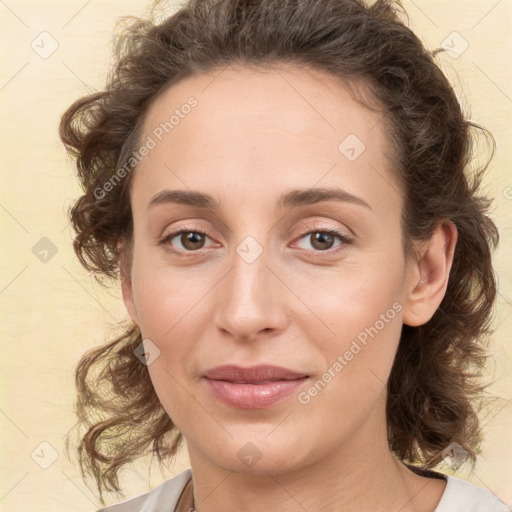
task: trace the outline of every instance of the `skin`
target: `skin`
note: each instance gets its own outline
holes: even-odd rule
[[[429,243],[416,246],[416,257],[407,260],[403,253],[400,223],[403,195],[392,171],[392,151],[381,115],[357,104],[342,84],[323,72],[282,66],[263,69],[230,66],[220,72],[192,76],[166,89],[152,104],[145,119],[141,141],[193,95],[199,104],[147,154],[134,173],[131,195],[134,229],[132,255],[121,245],[126,264],[122,272],[123,299],[130,316],[161,353],[147,369],[162,405],[186,439],[193,475],[195,502],[197,511],[339,511],[342,502],[344,511],[434,511],[445,488],[444,481],[416,476],[394,457],[387,444],[385,415],[386,387],[403,323],[416,327],[429,321],[445,294],[458,232],[451,222],[440,223]],[[241,365],[274,364],[311,375],[302,392],[319,379],[365,328],[372,326],[395,303],[402,308],[307,405],[299,402],[297,393],[266,409],[249,410],[226,406],[210,394],[201,376],[205,370],[228,363]],[[333,200],[276,211],[277,199],[294,188],[340,188],[366,201],[370,208],[355,203]],[[217,211],[169,202],[147,209],[152,197],[165,189],[198,191],[212,195],[221,205]],[[358,158],[350,162],[337,147],[348,134],[355,134],[367,147]],[[263,251],[251,264],[235,250],[250,235]],[[178,235],[161,245],[161,237],[181,229],[207,232],[202,246]],[[334,238],[320,246],[310,232],[321,232],[333,228],[353,238],[349,244]],[[250,468],[236,454],[250,441],[262,457]]]

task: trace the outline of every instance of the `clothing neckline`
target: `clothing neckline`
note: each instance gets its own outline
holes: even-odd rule
[[[195,509],[194,497],[193,492],[193,486],[192,473],[189,479],[183,489],[179,497],[177,504],[175,508],[175,512],[189,512]]]
[[[447,475],[433,470],[416,466],[402,462],[402,464],[415,473],[420,476],[431,478],[442,479],[447,482]]]
[[[417,474],[424,477],[444,480],[446,484],[445,488],[436,507],[433,512],[444,512],[453,509],[453,502],[454,495],[464,493],[471,500],[477,499],[478,503],[498,505],[503,506],[498,510],[510,510],[507,505],[496,496],[492,494],[484,488],[478,490],[478,494],[469,493],[472,497],[468,495],[471,484],[456,477],[428,469],[415,466],[402,462],[408,469]],[[190,467],[184,471],[189,474],[189,479],[183,487],[178,499],[174,512],[195,512],[192,472]]]
[[[193,490],[193,483],[192,476],[190,476],[179,497],[175,510],[175,512],[189,512],[195,509]],[[447,484],[443,493],[441,501],[447,492],[449,479],[448,479],[447,475],[431,470],[408,464],[402,462],[407,468],[420,476],[444,480]]]

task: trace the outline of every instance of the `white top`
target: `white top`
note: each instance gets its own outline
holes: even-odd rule
[[[512,512],[512,507],[506,504],[490,491],[484,488],[476,486],[464,480],[448,475],[438,473],[447,483],[445,490],[437,507],[433,512]],[[102,509],[96,512],[174,512],[180,496],[186,485],[192,477],[192,472],[190,466],[173,478],[163,483],[149,492]]]

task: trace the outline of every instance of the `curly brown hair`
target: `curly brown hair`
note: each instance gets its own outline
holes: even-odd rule
[[[368,6],[361,0],[191,0],[160,22],[135,18],[117,37],[114,48],[116,60],[103,90],[76,100],[62,116],[59,136],[74,158],[84,192],[68,212],[76,234],[73,247],[81,263],[101,282],[119,278],[121,258],[119,242],[132,240],[132,215],[130,205],[131,171],[106,194],[104,186],[127,162],[137,146],[142,122],[150,104],[165,88],[195,73],[211,71],[233,63],[267,66],[286,62],[324,70],[341,79],[366,85],[383,113],[404,194],[402,225],[405,253],[411,254],[413,241],[429,239],[438,222],[449,219],[457,226],[458,238],[446,294],[431,320],[419,327],[404,326],[388,385],[387,417],[389,448],[402,460],[429,469],[442,461],[442,452],[452,441],[462,445],[474,466],[482,439],[479,417],[485,386],[479,383],[488,353],[483,342],[489,338],[493,304],[498,290],[490,258],[499,241],[497,228],[487,213],[491,202],[478,191],[494,149],[493,135],[467,119],[449,82],[436,61],[439,50],[428,51],[408,26],[407,16],[399,1],[379,0]],[[94,475],[103,503],[102,490],[120,492],[118,470],[125,464],[146,453],[156,453],[160,462],[174,456],[183,438],[156,397],[147,369],[133,354],[142,339],[138,326],[128,323],[113,341],[85,353],[76,370],[77,410],[80,425],[86,429],[77,448],[83,477]],[[471,170],[478,133],[493,143],[488,163]]]

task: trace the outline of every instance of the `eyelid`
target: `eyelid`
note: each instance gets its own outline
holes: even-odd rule
[[[301,226],[299,232],[300,232],[299,239],[309,234],[316,232],[320,232],[333,233],[343,239],[347,242],[352,242],[355,237],[352,230],[347,227],[332,226],[327,225],[325,220],[316,219],[312,221],[305,226]]]
[[[189,231],[201,233],[210,236],[209,231],[205,228],[199,224],[199,225],[190,225],[185,224],[171,229],[168,233],[166,233],[167,227],[163,229],[161,233],[158,237],[158,239],[166,238],[171,235],[175,236],[181,232],[185,231]]]
[[[334,228],[315,228],[309,230],[305,232],[299,236],[299,240],[305,237],[314,233],[326,233],[331,235],[336,236],[343,242],[348,243],[352,241],[352,238],[347,235],[342,231],[338,229]]]
[[[295,244],[314,233],[326,233],[338,239],[340,243],[336,246],[325,250],[301,249],[301,251],[306,252],[309,256],[307,257],[318,258],[334,256],[347,249],[347,245],[349,245],[353,242],[353,238],[338,228],[326,227],[317,226],[319,227],[314,227],[301,234],[296,240]]]
[[[197,226],[190,226],[185,225],[176,228],[166,233],[166,230],[158,237],[156,245],[161,245],[168,246],[168,241],[173,238],[185,232],[192,232],[197,233],[208,238],[212,239],[212,237],[209,233],[209,231]],[[178,254],[191,253],[189,254],[200,253],[201,249],[194,251],[182,251],[167,247],[173,253]]]

